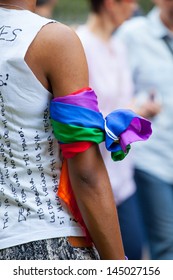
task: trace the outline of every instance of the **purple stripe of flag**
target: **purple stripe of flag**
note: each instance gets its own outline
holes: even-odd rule
[[[53,101],[58,102],[74,105],[79,106],[86,108],[87,108],[94,111],[99,112],[97,97],[94,91],[92,90],[88,91],[85,91],[81,93],[77,94],[64,96],[62,97],[54,98]]]

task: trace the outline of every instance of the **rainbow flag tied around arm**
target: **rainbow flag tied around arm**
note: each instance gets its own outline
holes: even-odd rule
[[[58,189],[58,195],[66,204],[74,217],[81,225],[88,236],[88,232],[85,225],[77,205],[70,183],[66,159],[75,156],[77,153],[86,151],[94,142],[98,144],[104,141],[107,149],[111,152],[112,159],[116,161],[124,159],[130,149],[130,144],[137,141],[143,141],[148,139],[152,132],[151,127],[151,123],[147,120],[141,117],[130,110],[116,110],[112,112],[104,119],[98,108],[97,96],[91,88],[86,88],[66,96],[55,98],[51,101],[50,108],[50,114],[55,136],[61,147],[64,159],[61,173],[60,182]]]

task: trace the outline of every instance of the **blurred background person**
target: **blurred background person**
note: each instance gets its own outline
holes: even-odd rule
[[[36,5],[36,11],[35,11],[38,15],[48,18],[52,18],[53,16],[53,11],[58,1],[56,0],[37,0]]]
[[[153,134],[149,141],[142,146],[136,144],[135,151],[135,177],[137,185],[148,237],[152,259],[163,260],[173,259],[173,164],[173,80],[172,76],[173,70],[173,1],[167,0],[154,0],[155,8],[145,17],[140,17],[133,19],[122,26],[119,31],[119,37],[124,40],[127,46],[133,79],[135,83],[136,103],[136,107],[142,107],[149,99],[153,101],[158,108],[155,113],[149,112],[148,117],[151,117],[153,130]]]
[[[135,2],[133,8],[133,10],[132,17],[139,16],[145,15],[144,14],[143,9],[141,7],[138,2]]]
[[[79,26],[76,31],[82,42],[88,62],[89,70],[89,78],[91,87],[95,88],[97,94],[100,109],[104,116],[115,109],[127,107],[131,101],[133,94],[133,86],[132,81],[128,67],[125,47],[121,42],[112,35],[119,25],[123,23],[127,19],[133,15],[135,0],[89,0],[91,12],[90,13],[86,24]],[[129,155],[121,162],[116,163],[112,161],[109,154],[103,145],[100,145],[100,147],[104,161],[108,171],[115,199],[118,206],[118,212],[123,242],[126,254],[129,259],[141,259],[142,255],[142,230],[135,191],[136,191],[133,175],[133,164],[131,155]]]

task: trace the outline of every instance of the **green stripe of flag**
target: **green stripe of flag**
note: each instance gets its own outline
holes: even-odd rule
[[[99,129],[95,128],[88,128],[76,126],[65,124],[55,121],[51,119],[55,137],[59,141],[63,143],[70,143],[82,141],[88,141],[98,143],[98,144],[104,141],[105,140],[105,136],[104,132]]]

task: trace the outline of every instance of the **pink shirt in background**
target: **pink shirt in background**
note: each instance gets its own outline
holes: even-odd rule
[[[86,25],[78,27],[76,32],[81,40],[84,48],[88,63],[89,69],[90,86],[94,89],[98,97],[99,107],[104,116],[105,116],[112,111],[119,108],[124,108],[128,106],[133,95],[133,86],[127,62],[125,46],[113,35],[109,42],[104,42],[93,34]],[[114,162],[111,158],[110,152],[107,151],[103,142],[100,147],[109,175],[114,195],[117,205],[121,203],[129,197],[135,192],[135,185],[133,179],[133,171],[132,152],[121,162]]]

